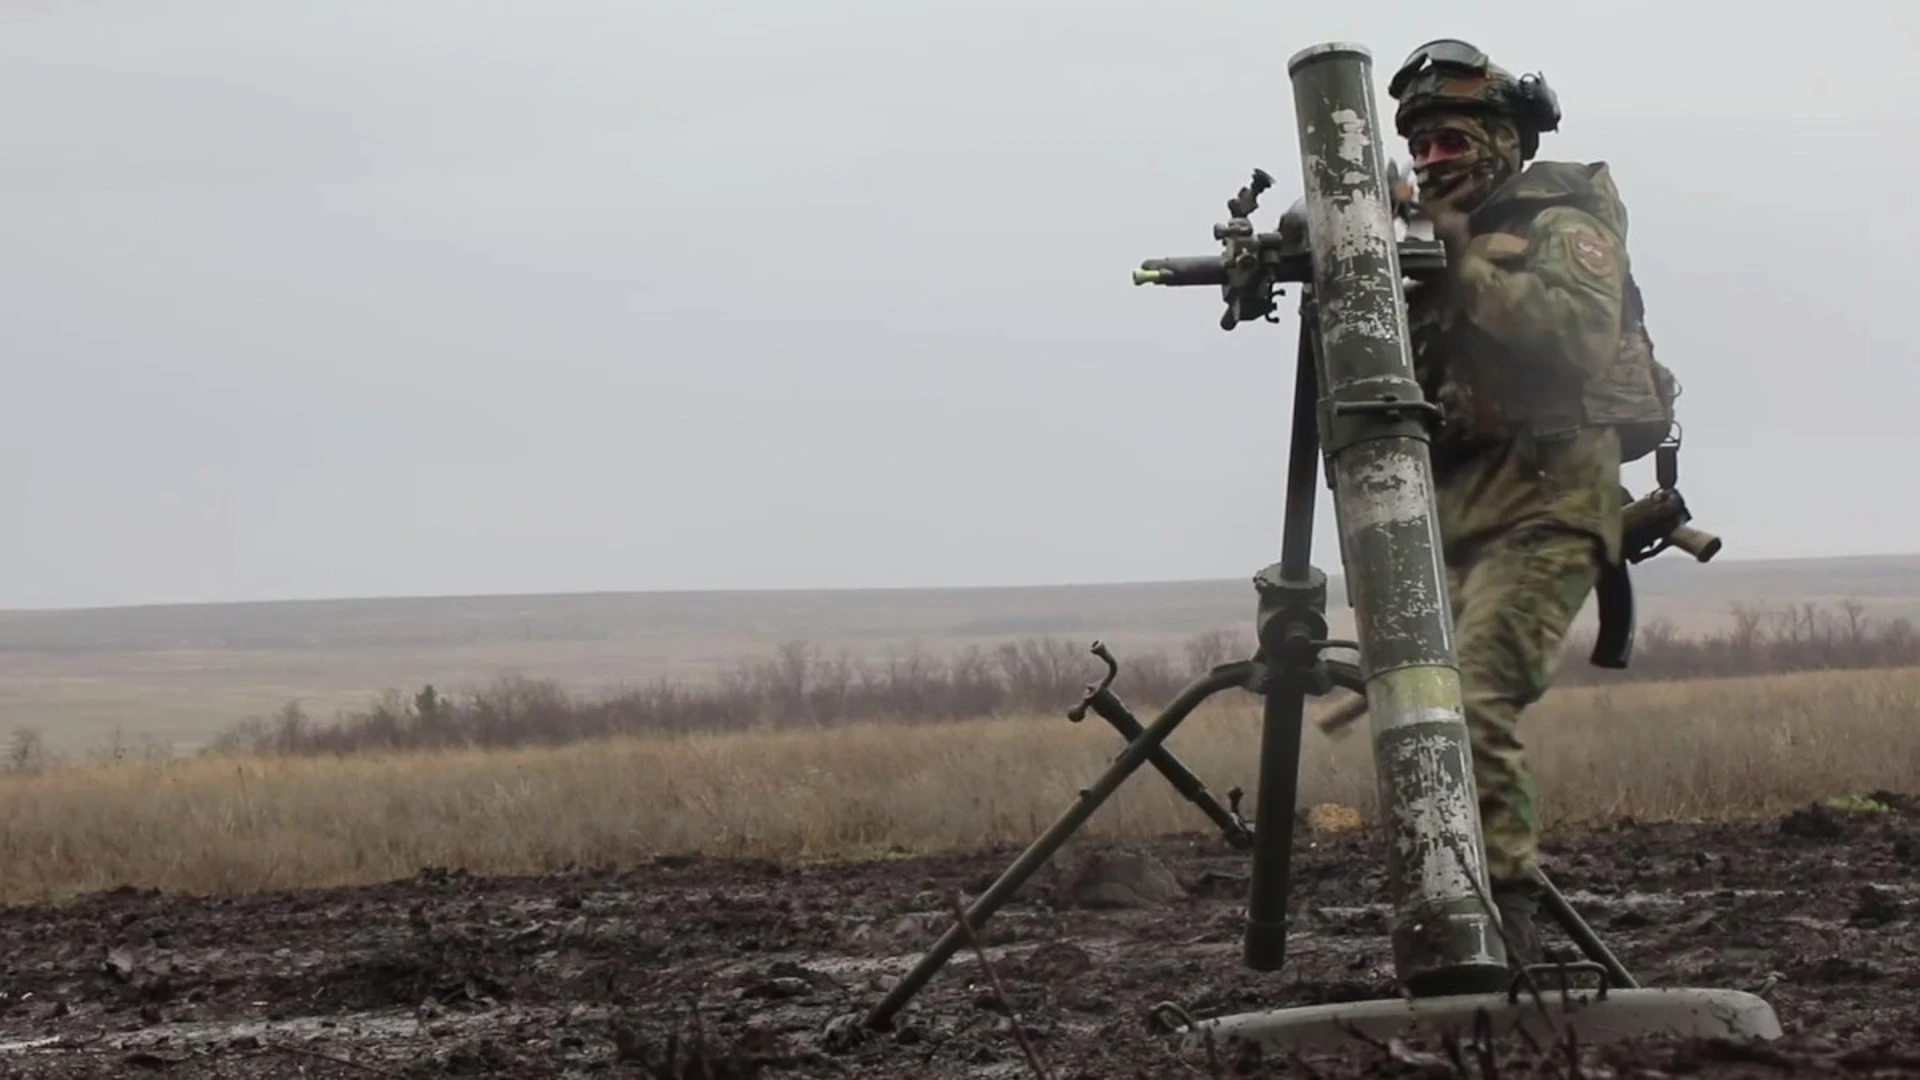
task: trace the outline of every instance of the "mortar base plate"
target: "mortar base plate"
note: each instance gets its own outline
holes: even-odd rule
[[[1450,1031],[1463,1041],[1473,1038],[1476,1012],[1486,1010],[1494,1036],[1504,1036],[1521,1026],[1544,1044],[1553,1038],[1538,1005],[1528,993],[1513,1001],[1505,993],[1347,1002],[1232,1015],[1196,1022],[1180,1031],[1189,1048],[1202,1049],[1210,1031],[1218,1046],[1235,1037],[1275,1051],[1351,1049],[1360,1045],[1348,1028],[1382,1041],[1416,1030],[1432,1036]],[[1602,997],[1597,991],[1559,991],[1541,993],[1553,1024],[1572,1028],[1581,1043],[1599,1043],[1646,1036],[1670,1036],[1770,1040],[1783,1034],[1776,1015],[1767,1001],[1746,992],[1706,988],[1612,989]]]

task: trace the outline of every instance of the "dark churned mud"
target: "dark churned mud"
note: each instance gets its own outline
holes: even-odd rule
[[[1164,840],[1119,859],[1084,845],[1065,852],[983,931],[994,980],[964,948],[884,1034],[864,1034],[853,1021],[945,930],[954,898],[982,890],[1016,851],[823,867],[671,857],[621,872],[581,869],[533,878],[485,879],[436,870],[380,887],[207,899],[118,890],[59,907],[0,911],[0,1077],[161,1076],[202,1077],[1020,1077],[1038,1075],[1022,1041],[1048,1077],[1362,1076],[1528,1076],[1537,1064],[1526,1046],[1461,1047],[1392,1044],[1286,1062],[1228,1048],[1213,1056],[1181,1052],[1151,1017],[1163,1001],[1197,1016],[1393,994],[1376,843],[1365,834],[1313,835],[1302,829],[1293,905],[1296,930],[1287,971],[1261,976],[1238,963],[1246,859],[1208,835]],[[1580,1076],[1920,1076],[1920,959],[1916,959],[1920,805],[1887,796],[1890,813],[1807,809],[1779,821],[1743,826],[1622,825],[1554,846],[1552,868],[1560,885],[1645,985],[1715,986],[1759,992],[1777,1008],[1788,1037],[1763,1049],[1711,1042],[1658,1042],[1579,1049]],[[1531,1075],[1571,1075],[1567,1061],[1552,1060]]]

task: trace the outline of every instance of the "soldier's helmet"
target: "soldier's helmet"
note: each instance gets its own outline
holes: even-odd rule
[[[1415,120],[1435,110],[1493,113],[1511,120],[1519,132],[1523,160],[1531,159],[1538,150],[1540,133],[1557,131],[1561,115],[1557,97],[1540,74],[1517,77],[1491,62],[1485,51],[1460,39],[1438,39],[1415,48],[1389,82],[1389,94],[1398,102],[1394,125],[1403,138],[1408,135]]]

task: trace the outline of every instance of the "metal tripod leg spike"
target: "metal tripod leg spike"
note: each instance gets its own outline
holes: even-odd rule
[[[1286,959],[1288,893],[1305,698],[1341,687],[1364,695],[1371,730],[1392,917],[1391,955],[1403,997],[1184,1021],[1177,1029],[1194,1042],[1233,1036],[1279,1049],[1351,1045],[1355,1031],[1378,1039],[1416,1028],[1487,1034],[1525,1028],[1536,1037],[1567,1027],[1586,1043],[1654,1033],[1775,1038],[1781,1029],[1770,1005],[1756,996],[1724,989],[1642,989],[1543,873],[1539,879],[1546,907],[1588,959],[1559,969],[1598,977],[1595,990],[1522,994],[1555,966],[1512,973],[1488,882],[1434,501],[1427,426],[1435,414],[1414,377],[1407,338],[1402,280],[1444,270],[1444,250],[1432,240],[1397,239],[1366,49],[1332,43],[1303,50],[1289,61],[1306,190],[1275,233],[1257,231],[1250,219],[1272,178],[1262,171],[1228,203],[1230,221],[1214,228],[1220,254],[1147,260],[1134,275],[1136,284],[1219,285],[1227,305],[1222,328],[1272,317],[1283,282],[1302,286],[1282,559],[1255,576],[1258,652],[1248,660],[1221,665],[1190,685],[1144,728],[1111,689],[1118,664],[1100,643],[1093,647],[1108,673],[1068,715],[1077,722],[1092,710],[1127,740],[1116,760],[962,914],[978,930],[1141,765],[1150,763],[1219,827],[1229,845],[1252,850],[1243,962],[1255,971],[1280,971]],[[1235,687],[1264,696],[1255,822],[1222,805],[1164,744],[1182,721],[1210,696]],[[1323,463],[1333,494],[1349,602],[1355,611],[1357,642],[1327,640],[1327,576],[1310,561],[1317,472]],[[884,1028],[967,939],[958,921],[864,1018],[867,1027]],[[1358,650],[1358,665],[1327,658],[1335,646]]]

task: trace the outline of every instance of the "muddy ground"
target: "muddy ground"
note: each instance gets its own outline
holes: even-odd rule
[[[1459,1074],[1452,1062],[1370,1047],[1296,1062],[1184,1053],[1148,1017],[1165,1000],[1197,1015],[1392,994],[1375,841],[1362,832],[1305,837],[1296,861],[1294,958],[1284,973],[1262,976],[1238,966],[1246,860],[1209,835],[1169,839],[1144,849],[1172,875],[1170,896],[1076,894],[1074,870],[1093,863],[1093,849],[1071,848],[987,927],[989,954],[1014,1018],[967,951],[936,976],[890,1034],[851,1039],[843,1017],[867,1009],[942,931],[950,898],[980,890],[1016,853],[887,861],[834,869],[673,857],[623,871],[581,869],[534,878],[492,880],[433,870],[383,887],[207,899],[122,890],[61,906],[0,911],[0,1076],[393,1077],[1018,1077],[1032,1075],[1015,1023],[1049,1077]],[[1920,1075],[1920,968],[1914,931],[1920,854],[1920,805],[1897,799],[1894,813],[1841,814],[1817,808],[1756,826],[1624,826],[1554,846],[1555,878],[1645,985],[1703,984],[1761,992],[1778,1011],[1788,1037],[1762,1053],[1727,1044],[1666,1042],[1585,1050],[1584,1076]],[[1495,1047],[1499,1075],[1526,1075],[1526,1046]],[[1485,1072],[1468,1047],[1466,1073]]]

